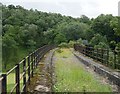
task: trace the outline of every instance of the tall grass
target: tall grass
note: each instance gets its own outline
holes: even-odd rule
[[[55,57],[56,57],[55,64],[56,81],[57,81],[54,86],[54,91],[57,92],[111,92],[112,90],[110,86],[102,83],[98,80],[95,78],[94,77],[96,76],[94,76],[85,70],[78,60],[76,60],[76,59],[73,55],[69,49],[61,49],[61,53],[60,53],[57,51],[56,50]]]

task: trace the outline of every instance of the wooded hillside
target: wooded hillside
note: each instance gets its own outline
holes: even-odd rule
[[[115,49],[119,48],[120,46],[120,21],[119,17],[117,17],[110,15],[106,15],[102,14],[97,17],[98,18],[93,18],[91,19],[84,15],[83,15],[79,18],[75,18],[68,16],[64,16],[60,14],[54,13],[49,13],[43,12],[36,10],[31,9],[29,10],[25,9],[21,6],[17,6],[11,5],[7,6],[3,5],[2,10],[2,15],[3,13],[2,19],[3,31],[2,35],[3,43],[3,63],[5,69],[7,66],[7,69],[18,62],[29,53],[36,49],[37,48],[42,46],[46,44],[56,44],[58,45],[62,43],[74,43],[76,42],[82,45],[88,45],[99,48]]]

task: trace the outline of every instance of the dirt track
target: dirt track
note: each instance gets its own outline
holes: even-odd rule
[[[52,76],[51,72],[52,74],[52,69],[51,58],[54,52],[54,50],[51,50],[51,51],[47,53],[39,64],[37,68],[34,73],[34,77],[31,79],[31,83],[28,87],[28,92],[33,92],[31,93],[37,94],[38,93],[39,94],[41,92],[51,92],[52,88]]]

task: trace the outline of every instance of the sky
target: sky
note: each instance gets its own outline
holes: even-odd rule
[[[31,0],[27,1],[23,0],[1,0],[3,4],[7,5],[11,4],[16,5],[20,5],[27,9],[32,9],[30,8],[36,9],[40,11],[46,12],[59,13],[63,15],[75,17],[76,19],[76,17],[80,17],[81,15],[85,15],[89,17],[90,18],[96,18],[98,15],[103,14],[112,14],[113,16],[117,16],[118,14],[118,3],[120,0]]]

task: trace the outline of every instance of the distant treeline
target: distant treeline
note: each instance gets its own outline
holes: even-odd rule
[[[120,28],[119,20],[120,22],[119,17],[117,17],[110,15],[106,15],[102,14],[97,17],[98,18],[93,18],[91,19],[84,15],[78,18],[74,18],[70,16],[62,16],[61,14],[53,13],[49,13],[43,12],[36,10],[31,9],[29,10],[25,9],[21,6],[8,5],[8,6],[3,5],[2,10],[2,17],[3,31],[2,35],[3,43],[3,64],[6,69],[6,67],[10,67],[19,61],[26,55],[31,52],[35,49],[43,45],[48,44],[57,44],[73,42],[77,42],[83,45],[89,45],[95,47],[105,48],[110,49],[115,49],[120,47],[120,31],[119,26]]]

